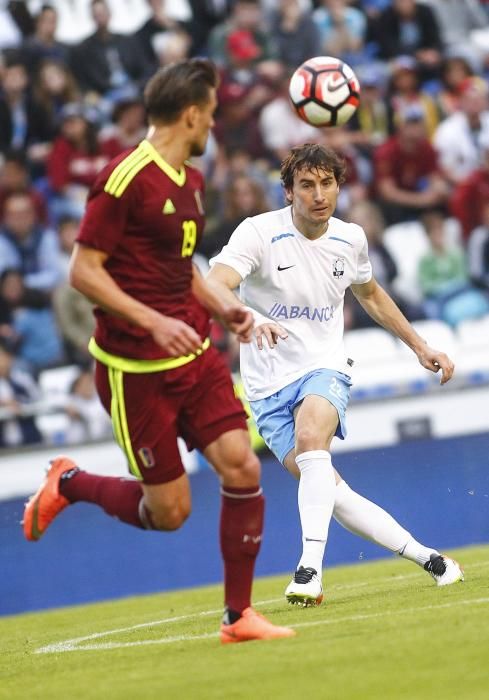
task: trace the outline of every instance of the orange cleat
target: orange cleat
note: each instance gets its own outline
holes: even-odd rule
[[[26,540],[35,541],[39,540],[56,516],[69,505],[69,501],[59,493],[59,481],[63,473],[71,470],[78,469],[73,461],[65,457],[60,457],[52,461],[45,479],[37,491],[26,504],[24,510],[23,529]]]
[[[254,640],[264,640],[296,636],[295,631],[290,628],[278,626],[274,625],[262,615],[249,606],[242,612],[242,617],[232,624],[222,624],[220,634],[221,643],[223,644],[244,642]]]

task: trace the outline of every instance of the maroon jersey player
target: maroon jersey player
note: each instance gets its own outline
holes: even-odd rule
[[[80,500],[100,505],[106,513],[136,527],[167,531],[179,528],[191,512],[190,486],[177,446],[178,435],[203,452],[219,476],[222,496],[220,538],[224,567],[225,610],[220,639],[224,643],[294,635],[291,629],[275,626],[252,609],[250,601],[254,564],[262,537],[264,501],[260,485],[260,465],[250,446],[243,409],[234,394],[231,378],[223,360],[208,340],[209,313],[218,319],[243,342],[251,341],[253,322],[250,314],[238,301],[224,304],[210,289],[192,264],[192,255],[203,231],[203,176],[187,162],[188,157],[203,154],[216,106],[217,75],[212,62],[193,58],[162,68],[149,82],[144,93],[150,127],[146,138],[138,147],[120,155],[103,170],[92,189],[71,264],[71,284],[96,304],[97,328],[89,347],[96,360],[96,383],[100,399],[112,418],[115,437],[125,453],[133,480],[97,476],[83,471],[65,456],[54,460],[44,482],[26,506],[23,531],[28,540],[38,540],[55,517],[67,506]]]

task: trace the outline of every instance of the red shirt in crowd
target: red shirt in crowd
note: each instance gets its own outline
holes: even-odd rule
[[[47,169],[48,178],[52,187],[55,191],[60,192],[70,185],[82,185],[86,187],[92,186],[98,174],[108,161],[108,157],[100,150],[93,155],[77,148],[68,140],[61,135],[54,141],[52,150],[48,158]]]
[[[452,195],[450,203],[452,213],[461,222],[464,238],[468,237],[474,228],[482,224],[482,212],[484,207],[489,201],[489,169],[479,169],[470,174],[467,178],[456,187]]]
[[[374,153],[374,168],[375,178],[374,187],[381,178],[391,178],[399,188],[414,192],[423,190],[426,182],[426,178],[438,173],[436,151],[427,139],[422,139],[413,151],[406,151],[397,136],[393,136],[384,143],[377,147]]]

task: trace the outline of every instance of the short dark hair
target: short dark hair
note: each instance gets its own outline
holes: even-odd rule
[[[204,105],[209,99],[210,88],[216,88],[218,84],[218,74],[215,66],[209,59],[194,58],[184,60],[170,64],[160,69],[148,82],[144,91],[144,101],[148,116],[151,120],[167,124],[177,121],[183,110],[192,105]]]
[[[283,187],[287,190],[292,190],[295,174],[302,170],[311,170],[331,172],[333,173],[338,184],[344,183],[346,167],[344,159],[331,149],[318,144],[307,143],[302,145],[292,148],[287,157],[282,161],[280,174]]]

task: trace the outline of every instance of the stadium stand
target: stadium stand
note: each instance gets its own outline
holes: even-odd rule
[[[48,314],[55,319],[66,278],[67,254],[62,232],[67,220],[76,227],[89,183],[106,160],[139,139],[142,128],[141,96],[145,80],[154,69],[171,59],[176,37],[179,55],[209,55],[223,68],[222,107],[217,113],[215,134],[199,164],[207,179],[207,228],[200,253],[209,256],[224,243],[240,217],[283,206],[277,171],[283,152],[306,134],[341,150],[348,163],[348,175],[339,205],[339,216],[347,219],[359,201],[383,207],[376,194],[374,153],[397,132],[400,120],[422,112],[427,127],[425,142],[444,124],[459,123],[473,135],[467,179],[456,185],[465,192],[484,169],[483,155],[487,149],[489,50],[488,33],[489,3],[428,0],[403,2],[405,17],[401,17],[398,4],[377,0],[337,1],[337,12],[344,18],[348,31],[338,36],[328,0],[234,0],[161,0],[53,1],[27,0],[21,13],[13,10],[21,3],[3,3],[0,13],[0,127],[0,241],[10,234],[2,209],[7,197],[19,192],[31,197],[41,227],[54,231],[61,241],[59,257],[50,263],[60,268],[60,285],[41,297],[29,285],[29,274],[18,265],[26,288],[12,293],[9,269],[0,278],[0,339],[12,350],[16,364],[38,384],[40,396],[22,406],[26,415],[33,415],[45,443],[62,442],[70,433],[66,403],[73,381],[84,368],[88,358],[61,328],[65,346],[63,356],[45,368],[21,360],[22,337],[15,319],[23,314],[33,318]],[[419,322],[426,308],[419,280],[419,262],[431,249],[418,209],[413,209],[401,222],[375,232],[380,251],[373,264],[383,263],[389,288],[428,341],[453,354],[457,362],[456,387],[489,382],[489,316],[478,318],[485,306],[457,309],[457,324],[451,328],[438,317]],[[305,56],[304,45],[319,53],[330,51],[355,65],[363,90],[362,107],[344,130],[310,130],[289,107],[286,94],[288,75]],[[407,350],[379,328],[364,328],[365,319],[346,308],[347,350],[354,357],[352,401],[435,391],[437,379],[427,375]],[[447,246],[464,252],[472,231],[486,224],[477,206],[469,218],[452,200],[455,189],[451,176],[439,169],[448,159],[442,147],[437,164],[437,175],[445,184],[436,199],[436,209],[443,214]],[[263,126],[278,107],[288,128],[278,141],[269,138],[274,130]],[[97,71],[87,45],[106,46]],[[221,333],[217,343],[235,364],[235,349]],[[411,43],[397,28],[405,21],[419,30]],[[61,137],[71,156],[57,159]],[[413,191],[424,193],[427,183],[421,179],[412,184]],[[0,405],[0,420],[6,420],[9,411]],[[252,44],[253,56],[244,58],[243,51]],[[37,264],[33,247],[30,269]],[[479,292],[488,301],[487,287]],[[444,142],[434,135],[432,145]],[[86,75],[102,79],[87,82]],[[387,251],[382,260],[380,245]]]

